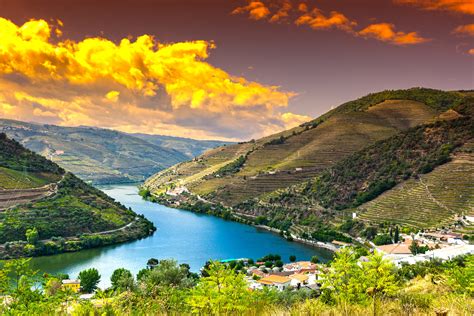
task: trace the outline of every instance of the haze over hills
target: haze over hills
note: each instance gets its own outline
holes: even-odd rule
[[[473,137],[472,117],[473,99],[469,92],[450,92],[421,88],[405,90],[385,91],[372,94],[344,104],[316,119],[293,129],[257,140],[214,149],[188,162],[178,164],[151,177],[146,181],[145,186],[159,201],[166,201],[166,191],[176,187],[185,187],[192,193],[191,197],[184,197],[185,203],[196,203],[192,196],[199,196],[209,202],[251,218],[262,216],[275,227],[290,222],[295,226],[311,217],[337,222],[338,210],[351,209],[371,200],[399,183],[429,172],[434,168],[451,160],[461,149],[468,158],[473,154],[470,150],[465,150]],[[417,156],[416,142],[407,147],[405,155],[394,161],[384,158],[392,156],[396,158],[400,140],[398,135],[404,135],[411,143],[415,139],[425,144],[418,152],[422,156]],[[459,208],[469,213],[473,211],[472,199],[474,192],[472,186],[460,185],[464,199]],[[366,174],[360,174],[360,170],[372,170],[377,166],[377,174],[387,177],[365,179]],[[363,153],[364,148],[374,145],[387,148],[386,152]],[[452,211],[438,217],[428,225],[437,224],[441,219],[451,221],[454,214],[459,212]],[[344,203],[325,203],[332,196],[349,196]],[[420,133],[439,132],[438,139],[420,138]],[[396,215],[402,222],[405,215],[409,219],[411,209]],[[377,209],[381,221],[394,219]],[[365,220],[370,221],[369,211],[364,208]],[[425,226],[421,215],[417,220],[420,226]],[[373,162],[362,169],[364,160]],[[352,201],[358,197],[360,202],[356,205]],[[355,161],[359,161],[361,165],[350,165]],[[355,179],[361,182],[353,187]],[[426,161],[430,156],[434,161]],[[325,187],[321,181],[328,182]],[[424,166],[423,172],[418,170]]]
[[[10,137],[18,141],[26,147],[54,161],[67,170],[72,172],[84,180],[93,182],[97,184],[106,183],[131,182],[142,181],[147,177],[174,164],[187,160],[225,142],[213,141],[204,141],[155,135],[132,135],[112,130],[86,127],[65,127],[8,120],[0,120],[0,132],[4,132]]]
[[[0,259],[24,256],[31,256],[73,251],[137,239],[147,236],[154,231],[153,224],[91,186],[47,159],[25,148],[15,141],[8,138],[0,132]],[[28,239],[27,234],[33,236]]]

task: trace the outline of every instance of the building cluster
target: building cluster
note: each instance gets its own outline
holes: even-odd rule
[[[384,253],[386,258],[391,260],[398,266],[403,263],[412,264],[419,262],[427,261],[435,259],[443,261],[449,260],[462,255],[474,254],[474,245],[470,245],[468,241],[462,239],[462,234],[440,231],[442,232],[421,232],[415,235],[402,235],[402,241],[398,243],[385,245],[376,247],[376,250]],[[418,245],[416,246],[429,249],[423,253],[413,253],[412,248],[413,241]]]
[[[250,289],[255,290],[262,289],[265,287],[270,287],[282,291],[289,288],[297,289],[318,290],[320,289],[321,275],[321,266],[310,262],[311,261],[298,261],[300,262],[289,263],[284,265],[281,268],[277,267],[267,269],[264,265],[258,266],[253,266],[248,268],[246,278]]]

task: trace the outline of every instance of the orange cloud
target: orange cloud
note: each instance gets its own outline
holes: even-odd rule
[[[265,18],[271,14],[270,10],[267,7],[263,2],[259,1],[250,1],[248,5],[247,6],[239,7],[234,10],[233,10],[232,14],[240,14],[249,12],[248,13],[250,18],[256,20],[260,20]]]
[[[298,10],[301,12],[307,12],[308,10],[308,5],[305,3],[300,3],[298,6]]]
[[[469,50],[468,53],[468,54],[473,55],[474,55],[474,48],[473,48]]]
[[[273,23],[278,22],[279,22],[288,18],[289,17],[289,13],[292,9],[292,5],[290,1],[289,0],[285,0],[282,4],[278,11],[271,17],[269,21]]]
[[[315,7],[311,12],[306,13],[299,17],[295,22],[296,25],[307,25],[316,30],[325,29],[336,28],[341,29],[347,31],[352,31],[352,28],[357,25],[357,23],[348,19],[345,15],[336,11],[332,11],[328,17],[323,14],[322,11]]]
[[[395,31],[395,25],[388,23],[379,23],[370,25],[362,30],[358,32],[358,35],[368,38],[374,38],[378,40],[386,42],[397,45],[410,45],[422,43],[429,41],[430,40],[419,36],[417,32],[411,32],[407,33],[399,31]]]
[[[474,24],[470,24],[466,25],[462,25],[457,27],[453,32],[455,34],[469,36],[474,36]]]
[[[0,116],[24,120],[33,120],[62,125],[87,125],[107,127],[127,131],[135,129],[143,132],[185,136],[208,138],[220,136],[228,139],[257,137],[271,125],[277,130],[285,128],[286,123],[279,109],[286,108],[293,93],[280,91],[279,87],[265,85],[234,76],[205,62],[211,49],[216,48],[212,42],[197,41],[166,44],[158,43],[151,35],[143,35],[134,40],[125,38],[116,43],[104,38],[88,38],[82,41],[51,39],[55,29],[44,20],[32,20],[21,25],[17,25],[0,17]]]
[[[405,4],[417,6],[427,10],[437,10],[448,11],[465,14],[474,15],[474,0],[394,0],[395,3],[401,4]]]
[[[423,43],[429,41],[429,39],[424,38],[416,32],[411,32],[407,33],[399,31],[395,31],[395,26],[390,23],[383,23],[373,24],[359,31],[355,30],[358,24],[355,20],[350,19],[342,13],[337,11],[331,11],[329,15],[325,15],[322,10],[315,7],[310,10],[306,2],[300,2],[293,10],[293,3],[289,0],[283,0],[271,2],[267,0],[267,2],[257,1],[252,1],[246,6],[235,9],[232,13],[235,14],[249,12],[251,18],[257,20],[265,19],[270,22],[278,22],[292,18],[295,24],[299,26],[306,25],[315,30],[326,30],[335,28],[349,33],[355,36],[360,36],[373,38],[378,40],[397,45],[411,45]],[[272,16],[268,7],[278,9]],[[265,14],[259,13],[261,10]],[[253,13],[254,9],[257,12]]]

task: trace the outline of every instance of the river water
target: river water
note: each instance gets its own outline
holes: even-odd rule
[[[60,272],[69,274],[71,278],[76,278],[81,270],[93,267],[99,270],[101,277],[100,287],[104,288],[110,285],[110,276],[115,269],[122,267],[130,270],[135,274],[141,269],[145,267],[149,258],[165,259],[172,258],[181,263],[188,263],[193,271],[198,271],[208,259],[218,260],[234,258],[252,258],[256,259],[270,253],[280,254],[283,261],[287,262],[290,255],[295,255],[298,260],[307,260],[316,254],[323,263],[331,258],[331,253],[326,250],[288,241],[276,234],[250,226],[207,215],[199,214],[187,211],[174,209],[146,201],[139,196],[137,187],[132,185],[113,185],[99,187],[107,194],[138,213],[143,214],[156,225],[157,230],[153,236],[140,240],[112,246],[50,256],[33,258],[32,267],[43,272],[56,273]]]

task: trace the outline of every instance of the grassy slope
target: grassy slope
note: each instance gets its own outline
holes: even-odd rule
[[[378,140],[387,138],[403,130],[431,120],[443,111],[460,103],[462,98],[459,94],[427,89],[409,89],[411,90],[387,91],[370,95],[355,101],[344,104],[320,118],[296,128],[255,141],[216,149],[190,162],[182,163],[150,178],[145,184],[155,192],[160,192],[167,186],[184,184],[193,192],[228,205],[235,205],[246,200],[311,179],[327,168],[356,151]],[[216,171],[226,164],[231,164],[241,155],[248,154],[244,166],[237,172],[228,176],[215,175]],[[276,141],[282,136],[282,142]],[[273,140],[274,144],[269,143]]]
[[[240,212],[282,221],[288,220],[301,225],[312,225],[322,221],[333,222],[346,213],[340,210],[355,211],[355,208],[366,200],[371,201],[359,207],[357,211],[362,219],[381,223],[387,221],[416,227],[429,227],[453,222],[454,214],[472,213],[474,190],[472,179],[474,158],[472,147],[474,136],[474,121],[470,118],[465,117],[455,120],[438,122],[416,127],[375,144],[353,154],[325,171],[318,177],[313,180],[269,194],[262,198],[244,202],[236,207]],[[401,184],[390,190],[397,182]],[[384,190],[388,191],[379,196]]]
[[[70,173],[67,173],[56,164],[35,153],[24,148],[20,144],[5,137],[5,134],[0,134],[0,187],[8,189],[19,189],[17,182],[24,189],[32,188],[49,183],[58,183],[57,193],[49,197],[36,201],[20,205],[0,212],[0,244],[9,241],[24,240],[26,230],[30,228],[37,228],[41,239],[56,237],[68,237],[75,236],[85,233],[91,233],[120,228],[135,220],[136,214],[115,201],[100,191],[88,185]],[[140,236],[148,235],[149,231],[143,231]],[[146,225],[150,224],[145,219],[141,219]]]
[[[178,139],[174,142],[174,138],[170,137],[161,140],[160,136],[149,135],[143,139],[127,134],[109,130],[93,128],[73,128],[34,124],[7,120],[0,120],[0,131],[6,132],[8,136],[21,142],[24,146],[49,158],[71,172],[83,179],[100,183],[126,181],[142,181],[147,177],[159,171],[177,163],[189,159],[189,154],[203,151],[217,144],[211,142],[203,142],[187,139]],[[179,145],[179,150],[171,148],[173,144]],[[64,153],[57,155],[55,151],[64,151]]]
[[[373,200],[359,207],[359,218],[375,222],[389,221],[414,226],[438,226],[453,220],[453,215],[474,215],[474,143],[470,142],[463,147],[454,155],[453,160],[416,179],[410,179],[404,182]]]

